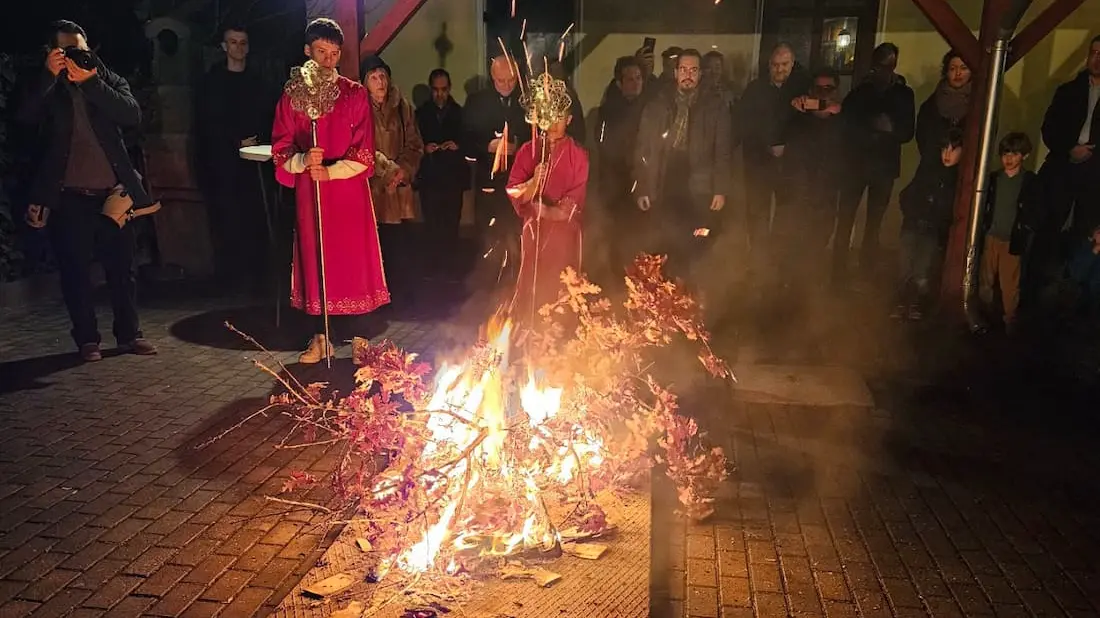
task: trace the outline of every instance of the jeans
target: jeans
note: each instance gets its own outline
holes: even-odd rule
[[[926,296],[930,290],[930,281],[937,262],[943,251],[940,236],[936,231],[916,228],[903,228],[900,239],[901,249],[900,271],[899,276],[902,289],[911,288],[915,290],[919,296]]]
[[[879,240],[881,225],[893,191],[894,179],[884,178],[860,178],[847,186],[841,193],[834,246],[833,268],[835,274],[842,275],[847,272],[851,236],[857,212],[865,190],[867,194],[866,219],[860,253],[860,268],[866,271],[873,268],[878,256]]]
[[[134,269],[134,226],[132,221],[120,229],[115,222],[100,213],[106,195],[87,195],[66,189],[61,194],[59,202],[52,210],[46,226],[57,261],[63,296],[72,324],[71,334],[77,346],[101,342],[92,294],[90,271],[94,258],[98,258],[104,270],[114,316],[113,333],[118,343],[125,344],[143,336],[140,329],[136,306],[136,285]]]

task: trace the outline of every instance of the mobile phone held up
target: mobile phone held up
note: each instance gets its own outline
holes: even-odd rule
[[[821,111],[826,109],[829,104],[827,100],[818,98],[807,98],[804,103],[804,109],[807,111]]]
[[[96,57],[93,52],[74,46],[70,46],[63,50],[65,57],[82,69],[90,71],[96,68],[97,64]]]
[[[646,37],[644,39],[642,48],[646,53],[653,54],[655,50],[656,43],[656,39],[652,37]]]

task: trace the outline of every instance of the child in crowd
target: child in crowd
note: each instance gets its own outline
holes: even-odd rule
[[[1092,232],[1090,239],[1078,250],[1069,266],[1069,273],[1071,280],[1079,286],[1081,293],[1081,309],[1093,318],[1100,317],[1100,226],[1097,226]]]
[[[920,320],[929,304],[932,274],[944,253],[947,238],[953,218],[953,209],[958,173],[958,166],[962,152],[962,132],[953,128],[945,137],[941,145],[941,158],[939,162],[921,166],[912,180],[899,195],[903,217],[901,236],[901,267],[898,300],[892,315],[895,319]]]
[[[1005,332],[1012,335],[1016,331],[1023,257],[1030,245],[1041,198],[1041,192],[1037,175],[1022,166],[1032,152],[1033,146],[1027,134],[1012,131],[1002,139],[998,148],[1003,168],[991,175],[986,198],[980,221],[984,232],[979,281],[980,298],[987,308],[992,308],[995,299],[994,286],[999,287]]]

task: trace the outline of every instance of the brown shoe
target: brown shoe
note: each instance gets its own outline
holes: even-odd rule
[[[304,364],[316,364],[328,357],[334,357],[335,351],[332,345],[328,343],[324,335],[318,334],[311,339],[310,344],[299,356],[299,363]],[[327,352],[327,357],[324,353]]]
[[[137,355],[156,355],[158,352],[157,348],[150,342],[146,339],[142,338],[138,338],[119,347],[125,352]]]
[[[79,351],[82,358],[85,362],[96,362],[102,360],[103,357],[99,343],[87,343],[80,346]]]

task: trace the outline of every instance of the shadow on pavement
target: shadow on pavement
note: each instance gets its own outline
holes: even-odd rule
[[[84,364],[79,354],[75,351],[39,357],[21,359],[0,363],[0,395],[26,390],[37,390],[54,386],[55,382],[50,378],[54,374],[66,371]],[[117,348],[104,348],[102,352],[105,360],[125,353]]]
[[[256,347],[244,338],[228,329],[226,323],[254,339],[270,351],[293,351],[303,349],[314,327],[313,319],[300,312],[288,308],[283,310],[279,327],[275,325],[273,311],[270,306],[259,306],[254,305],[225,309],[221,309],[193,315],[177,322],[170,327],[170,332],[173,337],[189,343],[222,349],[252,350]],[[387,323],[382,312],[357,321],[357,326],[363,330],[356,335],[367,338],[373,338],[386,331]]]

